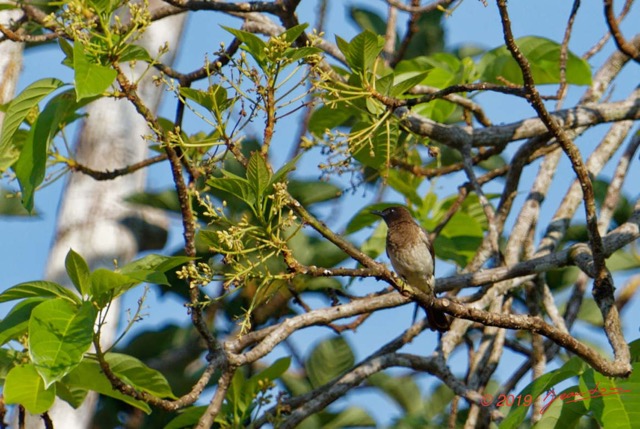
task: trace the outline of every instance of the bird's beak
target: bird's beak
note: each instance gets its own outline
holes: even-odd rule
[[[371,210],[370,213],[378,216],[383,217],[382,211],[376,210]]]

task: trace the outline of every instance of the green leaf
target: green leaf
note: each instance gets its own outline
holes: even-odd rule
[[[47,160],[50,143],[61,128],[77,118],[76,111],[92,99],[86,99],[79,104],[75,99],[73,90],[68,90],[52,98],[37,118],[26,140],[23,145],[19,159],[15,166],[15,171],[21,187],[23,204],[30,212],[33,208],[35,190],[44,181]]]
[[[0,187],[0,216],[9,217],[23,217],[32,215],[33,213],[29,213],[22,205],[19,198],[17,198],[15,192],[5,189],[4,187]],[[2,162],[2,155],[0,155],[0,165]]]
[[[288,173],[296,169],[298,162],[303,153],[300,153],[292,159],[286,163],[278,170],[274,173],[270,180],[269,187],[273,186],[276,182],[277,183],[281,182],[285,180]]]
[[[284,32],[280,34],[280,36],[284,36],[284,39],[289,43],[293,43],[304,31],[308,26],[310,24],[306,23],[304,23],[292,27],[288,29]]]
[[[70,249],[65,259],[65,265],[67,273],[72,282],[78,291],[83,296],[87,296],[90,292],[91,288],[90,271],[87,262],[77,253],[71,249]]]
[[[137,279],[103,268],[97,268],[91,275],[91,295],[97,302],[98,306],[102,309],[113,299],[135,286],[141,283],[141,280]]]
[[[323,412],[324,416],[330,416],[330,419],[322,421],[322,429],[339,429],[355,427],[362,428],[368,427],[375,428],[378,422],[370,416],[367,411],[359,407],[349,407],[338,413]]]
[[[619,249],[612,254],[606,261],[607,268],[612,271],[617,271],[632,270],[637,269],[640,265],[640,256],[636,253],[627,251],[623,249]]]
[[[102,95],[107,88],[113,83],[117,76],[117,72],[113,69],[109,67],[103,66],[94,62],[87,56],[81,43],[76,41],[74,44],[74,54],[73,61],[75,76],[75,80],[76,100]]]
[[[345,230],[345,234],[352,234],[381,220],[380,217],[371,213],[373,210],[381,211],[388,207],[398,205],[390,203],[377,203],[363,208],[354,215],[349,222]]]
[[[520,50],[530,63],[533,78],[536,84],[555,84],[560,83],[560,57],[561,45],[554,41],[541,37],[530,36],[517,39],[516,42]],[[481,76],[481,80],[500,84],[504,83],[500,78],[519,85],[523,85],[522,71],[505,46],[501,46],[486,53],[479,62],[478,68]],[[583,85],[591,85],[591,71],[588,62],[569,51],[566,66],[566,80],[568,84]]]
[[[362,31],[367,30],[379,35],[386,35],[387,23],[377,12],[359,7],[349,7],[349,16],[358,26]]]
[[[422,199],[417,191],[418,187],[421,183],[421,180],[405,180],[407,179],[401,170],[391,169],[390,170],[387,177],[387,181],[390,186],[405,197],[415,205],[420,206],[422,202]]]
[[[313,387],[319,387],[329,382],[342,374],[352,367],[355,361],[355,357],[349,345],[343,337],[335,337],[321,342],[315,346],[305,364],[306,371]]]
[[[308,47],[292,48],[287,49],[284,53],[283,56],[295,62],[296,61],[307,58],[313,55],[318,55],[324,53],[320,48],[307,46]]]
[[[193,101],[208,110],[208,111],[221,113],[228,108],[231,104],[230,100],[228,99],[227,90],[223,87],[219,85],[212,85],[205,91],[181,86],[179,91],[182,96]]]
[[[54,78],[48,78],[34,82],[26,88],[8,104],[6,114],[0,132],[0,154],[2,154],[2,161],[0,164],[0,172],[4,171],[14,163],[19,158],[20,154],[12,142],[15,134],[22,123],[43,98],[62,86],[63,82]]]
[[[208,180],[207,183],[214,188],[224,191],[239,198],[251,206],[255,204],[257,196],[247,179],[235,175],[226,170],[222,170],[223,177],[213,177]]]
[[[393,377],[383,372],[380,372],[373,375],[368,378],[368,384],[378,388],[391,398],[401,409],[404,414],[418,413],[423,407],[423,401],[421,392],[419,387],[411,376],[407,376]]]
[[[524,397],[530,394],[533,399],[536,399],[559,383],[570,378],[578,376],[584,372],[586,365],[579,357],[574,357],[569,360],[560,368],[543,375],[535,380],[523,389],[517,396]],[[529,410],[529,407],[520,406],[516,406],[511,408],[510,412],[500,425],[500,429],[520,428]]]
[[[192,428],[196,426],[201,416],[203,415],[207,408],[207,406],[198,406],[196,407],[191,407],[187,408],[180,412],[178,416],[170,421],[163,429],[173,429]]]
[[[29,354],[38,372],[44,380],[46,387],[61,379],[80,363],[84,354],[92,344],[94,324],[97,316],[97,310],[91,302],[85,302],[79,307],[59,298],[42,303],[32,310],[29,325]]]
[[[375,34],[370,31],[364,31],[356,36],[347,44],[336,36],[338,42],[338,46],[344,55],[349,66],[355,71],[362,72],[370,70],[373,64],[382,50],[384,43],[384,38]]]
[[[391,95],[391,91],[393,84],[393,73],[389,73],[379,78],[375,82],[375,88],[377,92],[383,95],[387,96]]]
[[[395,149],[399,136],[399,129],[397,123],[393,122],[388,122],[372,130],[370,129],[372,124],[365,120],[363,120],[353,126],[351,130],[349,145],[354,158],[364,165],[376,169],[388,165],[392,151]],[[368,133],[367,137],[355,137],[364,133]]]
[[[579,421],[588,413],[583,403],[579,401],[575,402],[569,400],[555,399],[550,392],[542,397],[543,400],[542,419],[533,427],[538,429],[551,428],[577,428]],[[573,398],[573,396],[578,390],[578,386],[573,386],[564,390],[557,395],[558,398]]]
[[[429,74],[428,70],[427,72],[418,72],[412,75],[405,73],[401,77],[395,76],[394,81],[394,85],[390,91],[390,95],[396,97],[405,93],[405,92],[419,84],[426,79]]]
[[[27,298],[14,306],[0,323],[0,346],[11,340],[19,338],[27,333],[30,316],[33,309],[43,302],[47,298]]]
[[[45,389],[44,382],[32,364],[28,364],[15,367],[8,373],[3,390],[4,399],[7,404],[21,404],[29,413],[36,414],[42,414],[52,406],[55,399],[55,385]]]
[[[291,362],[291,357],[285,357],[277,360],[268,367],[253,376],[249,380],[249,382],[254,384],[256,387],[259,385],[259,381],[266,381],[270,382],[278,379],[281,375],[285,373],[290,366]]]
[[[626,379],[605,377],[591,368],[582,374],[579,381],[580,393],[584,404],[592,413],[601,426],[607,428],[613,427],[620,428],[635,428],[640,418],[640,377],[637,372],[640,368],[640,363],[632,363],[632,375]]]
[[[263,197],[265,192],[269,187],[271,179],[271,173],[263,156],[258,152],[253,152],[249,160],[247,168],[247,180],[256,196],[260,199]]]
[[[466,213],[459,210],[450,220],[437,238],[434,244],[438,250],[437,256],[441,259],[454,261],[461,267],[466,266],[476,252],[482,241],[483,235],[483,228],[473,217]]]
[[[243,42],[246,47],[246,49],[261,67],[263,67],[265,63],[264,62],[266,57],[265,50],[267,46],[265,42],[253,33],[224,26],[220,26],[224,29],[235,36],[239,41]]]
[[[143,411],[147,414],[152,413],[149,405],[141,401],[136,400],[129,396],[125,395],[114,389],[97,362],[85,359],[63,379],[63,383],[71,388],[79,388],[92,391],[117,399],[133,406]]]
[[[355,116],[353,109],[338,103],[335,107],[332,107],[325,105],[313,111],[309,121],[309,131],[317,137],[321,138],[324,134],[326,130],[330,130],[346,124],[349,120]]]
[[[70,386],[62,382],[56,382],[55,385],[56,390],[56,394],[59,398],[63,400],[76,409],[83,403],[89,393],[87,389],[79,388],[81,387]]]
[[[341,196],[342,192],[341,188],[333,184],[327,182],[309,181],[302,181],[292,180],[288,185],[288,189],[292,196],[301,204],[306,207],[316,203],[332,200]]]
[[[165,377],[158,371],[150,368],[141,361],[131,356],[118,353],[106,353],[105,359],[114,373],[137,389],[141,390],[156,396],[163,398],[177,399]]]
[[[169,283],[165,273],[186,263],[194,259],[186,256],[168,256],[156,254],[151,254],[132,262],[120,268],[120,273],[125,275],[129,278],[135,279],[141,282],[169,285]]]
[[[131,61],[138,60],[144,61],[149,63],[153,62],[153,58],[151,56],[145,48],[139,45],[127,45],[120,55],[120,62],[127,62]]]
[[[81,301],[78,296],[68,289],[56,283],[47,281],[31,281],[29,282],[21,283],[6,290],[0,295],[0,303],[14,300],[34,297],[51,298],[62,298],[74,304],[80,304]]]
[[[415,24],[416,31],[411,39],[404,58],[412,58],[423,55],[427,55],[442,52],[445,48],[445,32],[443,22],[443,17],[445,13],[450,13],[442,10],[435,9],[427,13],[422,13]]]
[[[603,327],[603,322],[602,313],[599,308],[595,301],[592,297],[585,297],[579,310],[577,318],[592,325],[596,327]]]

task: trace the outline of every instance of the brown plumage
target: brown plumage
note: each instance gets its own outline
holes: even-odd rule
[[[434,273],[435,269],[435,258],[433,246],[425,230],[416,223],[408,210],[400,206],[393,206],[380,211],[372,211],[372,213],[382,217],[388,226],[386,241],[386,252],[396,273],[406,282],[413,287],[433,296],[435,281]],[[441,332],[447,331],[450,326],[450,320],[444,312],[433,308],[425,309],[431,330],[436,329]]]

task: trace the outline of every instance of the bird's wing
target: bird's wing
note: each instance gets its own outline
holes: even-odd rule
[[[434,247],[432,243],[430,241],[428,237],[428,233],[422,228],[420,228],[421,234],[420,233],[420,238],[430,251],[434,270],[435,273],[435,256]]]

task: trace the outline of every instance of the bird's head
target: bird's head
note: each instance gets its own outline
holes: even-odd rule
[[[405,207],[401,206],[392,206],[380,211],[376,210],[372,210],[371,213],[379,216],[383,218],[387,225],[392,225],[390,224],[406,221],[414,221],[409,211]]]

